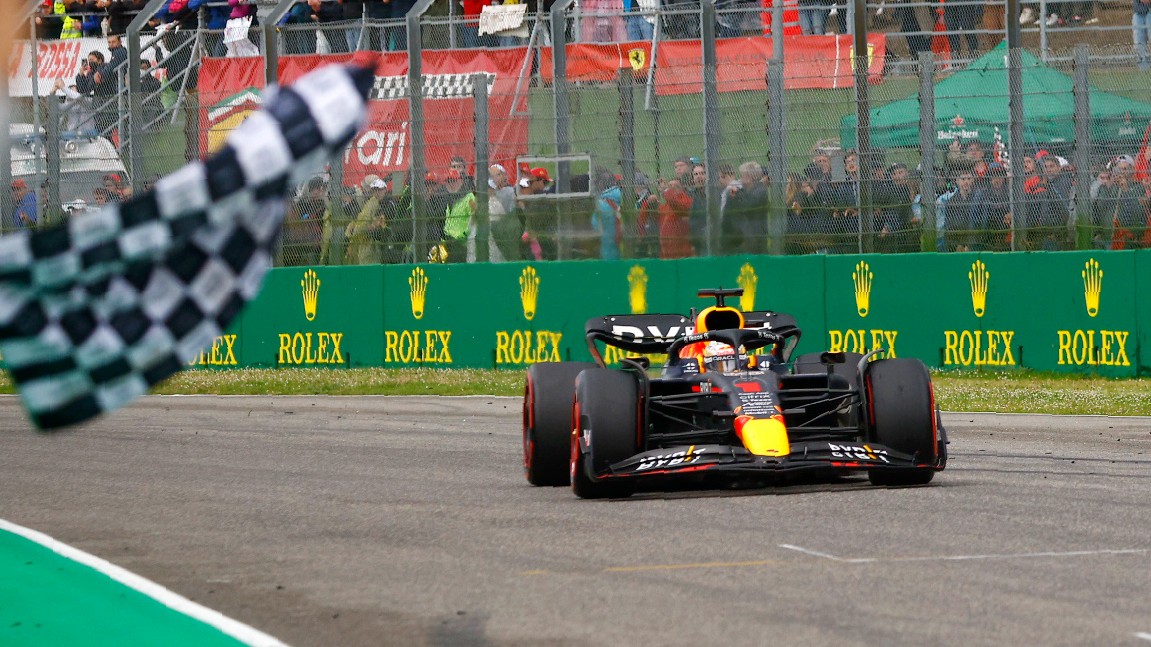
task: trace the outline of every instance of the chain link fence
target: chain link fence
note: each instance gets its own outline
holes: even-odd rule
[[[428,2],[415,22],[367,8],[358,18],[312,21],[307,3],[264,5],[248,33],[206,28],[153,30],[145,17],[126,32],[124,42],[132,56],[116,68],[115,90],[100,97],[51,95],[48,87],[12,99],[15,109],[10,173],[36,195],[40,222],[58,220],[102,201],[122,199],[184,163],[208,153],[256,106],[256,92],[270,77],[288,81],[323,61],[361,51],[382,52],[369,125],[342,157],[300,187],[286,219],[279,265],[655,258],[761,253],[782,254],[991,250],[1131,249],[1150,245],[1146,151],[1151,112],[1151,85],[1126,27],[1109,20],[1087,29],[1087,19],[1116,13],[1107,5],[1035,4],[1032,15],[1057,15],[1024,25],[1024,48],[1011,57],[985,19],[996,6],[963,0],[945,5],[906,3],[868,8],[871,25],[899,27],[899,33],[869,35],[867,54],[854,52],[848,4],[783,13],[783,33],[823,29],[826,36],[785,36],[783,60],[770,37],[773,13],[756,3],[634,3],[634,12],[603,8],[591,0],[551,13],[520,12],[497,23],[462,14],[457,6]],[[234,57],[238,37],[246,40],[257,57]],[[5,228],[20,226],[12,217],[22,195],[6,209]],[[860,138],[859,116],[871,123],[867,138]],[[1021,103],[1023,120],[1012,120],[1011,103]]]

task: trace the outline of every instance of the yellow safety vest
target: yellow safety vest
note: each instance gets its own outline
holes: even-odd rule
[[[60,39],[77,39],[82,37],[82,24],[81,20],[70,16],[65,16],[63,22]]]

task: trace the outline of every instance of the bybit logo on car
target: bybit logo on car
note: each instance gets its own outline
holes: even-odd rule
[[[331,332],[300,332],[291,333],[278,333],[279,347],[276,364],[285,365],[342,364],[345,360],[341,350],[343,333]],[[305,318],[309,323],[317,318],[320,290],[322,283],[314,269],[307,269],[300,283]]]
[[[410,329],[406,330],[385,330],[385,363],[453,364],[450,348],[452,331],[431,329]],[[430,279],[423,268],[416,266],[407,279],[412,317],[419,320],[425,316]]]
[[[1127,350],[1127,342],[1131,331],[1109,330],[1079,330],[1057,330],[1058,350],[1058,365],[1069,365],[1131,366]],[[1090,257],[1080,274],[1084,292],[1084,302],[1088,317],[1095,318],[1100,314],[1104,272],[1097,260]]]
[[[562,339],[562,333],[557,331],[537,330],[508,330],[496,332],[496,365],[520,365],[548,361],[562,361],[560,346]],[[529,265],[522,271],[518,280],[520,299],[524,318],[529,322],[534,319],[537,313],[541,286],[541,280],[535,268]]]
[[[896,344],[898,331],[875,328],[870,329],[856,328],[843,330],[835,329],[829,330],[829,351],[834,352],[847,352],[866,353],[879,348],[887,349],[888,357],[897,357]],[[858,261],[851,275],[856,311],[861,320],[871,314],[871,300],[873,284],[875,275],[866,261]]]
[[[973,330],[944,330],[944,366],[1012,366],[1016,364],[1011,345],[1015,332],[1011,331],[989,330],[977,329]],[[967,274],[971,295],[972,311],[976,318],[982,318],[987,312],[987,298],[991,276],[983,260],[975,260]]]

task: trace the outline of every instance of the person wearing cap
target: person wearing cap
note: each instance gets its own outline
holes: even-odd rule
[[[982,239],[982,249],[993,251],[1010,251],[1011,203],[1007,182],[1008,176],[1006,168],[998,163],[989,164],[983,188],[977,188],[975,200],[976,208],[979,212],[979,221],[984,224],[986,231]]]
[[[478,208],[475,193],[466,188],[464,177],[457,168],[449,168],[444,177],[445,198],[448,206],[445,212],[443,231],[441,242],[446,252],[446,259],[441,260],[448,263],[464,262],[467,257],[467,245],[468,229]]]
[[[1025,195],[1025,204],[1027,220],[1027,237],[1025,244],[1027,249],[1050,251],[1068,248],[1069,243],[1067,230],[1074,193],[1071,174],[1064,172],[1058,157],[1049,153],[1042,156],[1042,173],[1039,181],[1031,192]]]
[[[4,229],[9,231],[18,229],[35,227],[38,221],[37,204],[37,196],[28,186],[24,179],[19,178],[12,180],[10,186],[10,191],[14,208],[12,219],[5,219]]]
[[[983,248],[980,241],[987,223],[982,221],[982,212],[978,209],[975,188],[975,176],[972,170],[968,169],[959,172],[955,180],[955,189],[940,196],[936,202],[937,251],[979,251]]]
[[[878,236],[876,250],[882,252],[913,252],[919,249],[917,229],[920,221],[914,210],[919,198],[918,188],[912,180],[906,164],[897,162],[890,165],[886,175],[886,179],[875,186],[873,195],[875,230]]]
[[[749,161],[739,165],[739,179],[728,185],[723,193],[726,198],[721,205],[722,230],[724,237],[722,245],[724,251],[731,253],[763,254],[767,252],[767,228],[768,196],[767,187],[762,183],[763,169],[757,162]]]
[[[499,164],[494,164],[489,167],[489,186],[491,190],[489,197],[490,240],[496,247],[494,255],[489,249],[489,259],[497,263],[497,256],[506,261],[522,260],[521,241],[524,230],[521,213],[517,208],[515,188],[511,186],[505,167]]]
[[[345,258],[347,263],[356,265],[377,264],[383,262],[383,242],[387,236],[389,209],[392,205],[387,182],[378,176],[365,177],[366,187],[366,199],[354,221],[348,224],[345,230],[345,238],[348,242]]]

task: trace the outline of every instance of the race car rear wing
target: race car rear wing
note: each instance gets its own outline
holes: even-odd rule
[[[598,364],[604,365],[601,353],[596,345],[597,341],[627,351],[644,354],[667,353],[669,346],[677,339],[693,332],[693,320],[685,316],[669,314],[631,314],[627,315],[612,315],[590,318],[585,325],[585,335],[590,353]],[[796,320],[792,315],[767,311],[744,312],[745,328],[767,328],[789,339],[783,357],[787,358],[798,343],[801,333]]]

